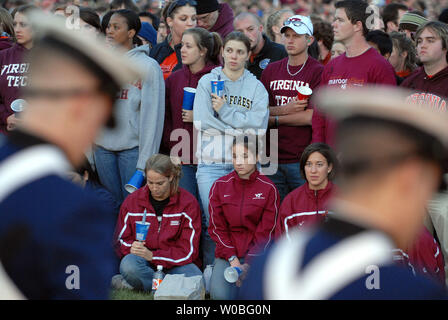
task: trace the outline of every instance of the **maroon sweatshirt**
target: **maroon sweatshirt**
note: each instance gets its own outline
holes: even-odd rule
[[[321,86],[329,86],[338,87],[342,89],[348,89],[352,87],[361,87],[368,84],[387,85],[396,85],[395,72],[391,64],[373,48],[371,48],[364,53],[355,57],[347,57],[345,53],[332,60],[326,65],[322,74]],[[336,126],[335,122],[328,119],[322,113],[315,110],[312,120],[312,143],[319,142],[323,142],[333,146],[334,132]]]
[[[199,242],[201,230],[201,212],[196,198],[184,189],[179,188],[177,193],[169,198],[169,202],[164,209],[160,222],[149,198],[149,189],[146,184],[145,186],[132,193],[126,198],[121,207],[116,227],[116,234],[114,244],[117,255],[120,259],[129,254],[132,244],[136,238],[136,222],[142,220],[145,209],[147,210],[146,220],[150,225],[145,243],[145,246],[154,253],[151,263],[154,267],[161,264],[165,269],[170,269],[177,266],[182,266],[196,261],[199,253]]]
[[[276,238],[284,234],[288,235],[294,228],[301,228],[313,226],[319,223],[323,222],[328,213],[328,203],[336,189],[336,187],[330,180],[323,190],[310,190],[308,183],[306,183],[289,193],[282,202],[280,209],[279,220],[277,228]]]
[[[194,131],[193,123],[182,122],[182,115],[183,87],[189,87],[196,88],[201,77],[208,73],[218,65],[208,64],[200,71],[194,74],[190,70],[188,66],[184,66],[170,75],[165,81],[165,90],[166,96],[165,100],[166,104],[165,115],[164,129],[162,141],[162,152],[169,153],[174,146],[182,141],[180,137],[175,141],[170,141],[171,132],[176,129],[184,129],[188,131],[189,135],[189,144],[190,148],[189,153],[183,154],[181,150],[177,156],[181,157],[183,163],[186,164],[198,163],[194,160],[196,148],[193,144]]]
[[[284,59],[270,63],[262,73],[261,81],[265,87],[269,94],[269,106],[275,106],[280,108],[284,105],[290,102],[293,98],[297,97],[299,87],[304,86],[308,86],[314,91],[320,83],[323,69],[323,65],[313,58],[309,57],[303,69],[296,76],[292,76],[287,72],[288,56]],[[290,126],[280,125],[278,129],[278,147],[279,163],[293,163],[298,162],[304,149],[310,144],[312,131],[310,125],[302,126]],[[290,72],[293,74],[299,71],[303,65],[298,66],[289,67]],[[268,146],[273,142],[269,141]],[[313,107],[310,103],[309,108]]]
[[[429,102],[432,107],[442,111],[447,111],[448,83],[448,67],[440,71],[432,76],[428,76],[425,71],[424,66],[416,70],[401,83],[402,87],[410,89],[413,93],[407,98],[414,103]]]
[[[210,191],[209,202],[210,221],[208,230],[210,237],[216,242],[215,257],[227,260],[234,255],[240,258],[245,258],[245,263],[249,262],[252,258],[265,249],[274,238],[280,200],[278,192],[274,184],[265,176],[256,171],[246,180],[241,179],[236,172],[232,171],[231,173],[216,180]]]
[[[13,112],[10,107],[11,102],[12,102],[20,97],[20,88],[27,85],[27,77],[26,73],[28,72],[29,64],[23,62],[24,55],[28,50],[18,44],[16,44],[10,48],[0,51],[0,66],[1,64],[0,76],[0,132],[5,133],[6,131],[6,120]]]
[[[220,4],[219,5],[219,15],[217,20],[215,24],[209,31],[212,32],[216,32],[221,35],[222,39],[224,40],[224,39],[230,32],[234,31],[233,23],[234,17],[233,11],[230,6],[226,3],[222,3]]]

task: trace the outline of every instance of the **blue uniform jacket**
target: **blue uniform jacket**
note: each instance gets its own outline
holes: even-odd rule
[[[415,299],[446,299],[446,291],[437,283],[418,275],[414,276],[407,268],[399,267],[391,262],[393,244],[381,231],[365,229],[346,221],[338,219],[334,215],[317,230],[298,231],[290,241],[285,238],[279,241],[253,263],[240,293],[239,299],[258,300],[278,300],[314,299],[347,300],[358,299],[362,300],[377,299],[383,300],[396,299],[410,300]],[[322,258],[328,258],[322,263]]]
[[[0,141],[0,258],[10,278],[28,299],[108,299],[109,295],[110,281],[117,264],[112,245],[115,217],[107,212],[92,192],[88,192],[70,182],[64,178],[64,172],[71,169],[64,155],[57,147],[28,134],[18,132]],[[12,177],[19,177],[27,171],[24,184],[13,187],[11,192],[7,191],[15,181],[7,176],[13,173]],[[2,171],[9,159],[26,150],[30,153],[12,162],[12,167]]]

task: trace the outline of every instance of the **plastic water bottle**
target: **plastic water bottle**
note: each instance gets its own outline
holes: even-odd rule
[[[165,275],[162,270],[163,270],[163,266],[161,265],[157,265],[157,271],[154,273],[152,283],[152,291],[154,294],[159,287],[162,282]]]
[[[230,283],[235,283],[239,278],[242,272],[241,268],[237,267],[233,267],[229,266],[231,267],[227,267],[224,272],[224,278]]]
[[[210,292],[210,282],[212,274],[213,269],[213,265],[207,265],[203,273],[204,280],[205,284],[205,288],[207,294],[208,293]]]

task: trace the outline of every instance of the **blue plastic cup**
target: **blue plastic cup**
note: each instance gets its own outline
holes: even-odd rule
[[[192,110],[193,108],[194,100],[196,92],[196,89],[194,88],[189,87],[185,87],[183,88],[184,92],[183,99],[182,108],[186,110]]]
[[[238,267],[233,267],[229,266],[231,267],[227,267],[224,272],[224,279],[230,283],[235,283],[239,278],[242,272],[242,269]]]
[[[224,80],[212,80],[211,83],[211,92],[221,97],[223,96],[224,86]]]
[[[145,241],[147,236],[148,231],[150,226],[150,222],[136,221],[136,240],[139,241]]]
[[[130,193],[131,193],[137,190],[141,187],[142,187],[144,180],[144,176],[142,172],[138,170],[137,170],[129,181],[125,186],[125,190]]]

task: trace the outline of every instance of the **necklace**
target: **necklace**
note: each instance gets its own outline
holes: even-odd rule
[[[309,58],[307,58],[300,69],[296,72],[297,73],[292,74],[289,69],[289,60],[287,63],[287,71],[290,76],[293,77],[300,73],[305,66],[308,59]]]

